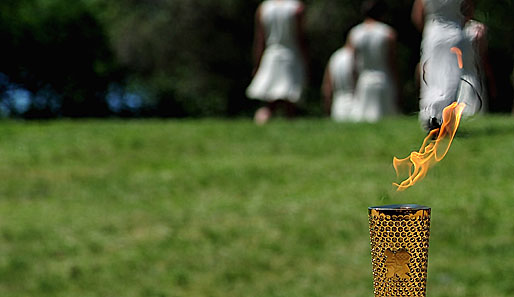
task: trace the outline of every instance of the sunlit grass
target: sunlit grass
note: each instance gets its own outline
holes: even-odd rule
[[[274,121],[263,127],[257,127],[247,120],[206,120],[72,121],[28,122],[4,121],[0,125],[0,296],[239,296],[324,296],[373,296],[367,216],[367,206],[396,203],[416,203],[432,206],[432,227],[429,263],[428,296],[514,296],[514,153],[514,118],[495,116],[464,120],[448,156],[430,171],[424,181],[402,193],[395,192],[391,182],[396,181],[391,161],[393,156],[404,157],[418,148],[424,136],[415,118],[389,119],[377,124],[336,124],[327,120],[307,119],[292,121]]]

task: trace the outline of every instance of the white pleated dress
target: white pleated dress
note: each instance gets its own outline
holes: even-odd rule
[[[355,91],[356,104],[353,110],[353,117],[355,121],[375,122],[388,115],[392,115],[397,113],[397,108],[395,102],[396,92],[389,65],[389,42],[393,29],[384,23],[376,22],[370,24],[362,23],[353,28],[350,32],[350,41],[354,48],[357,68],[359,73]]]
[[[333,53],[328,62],[328,66],[332,88],[332,97],[331,116],[334,121],[354,121],[353,115],[354,113],[353,109],[355,104],[354,95],[353,59],[353,51],[347,47],[342,47]]]
[[[420,122],[426,129],[430,120],[435,117],[441,125],[443,109],[455,101],[465,103],[467,107],[463,110],[465,115],[475,114],[481,107],[481,101],[478,88],[480,84],[477,75],[474,53],[469,38],[466,38],[462,25],[464,21],[464,17],[461,12],[461,5],[463,0],[424,0],[425,14],[425,24],[423,33],[421,62],[420,63],[421,86],[420,93]],[[451,48],[458,47],[462,53],[462,68],[459,67],[457,55]]]
[[[297,39],[297,32],[296,13],[302,4],[298,1],[294,0],[267,0],[262,3],[260,7],[260,20],[264,28],[266,46],[258,70],[246,91],[247,98],[265,101],[286,100],[295,103],[300,100],[304,86],[305,80],[305,66],[300,51]]]

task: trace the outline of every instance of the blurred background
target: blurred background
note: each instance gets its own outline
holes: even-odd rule
[[[2,0],[0,4],[0,38],[1,42],[0,71],[0,111],[3,116],[29,118],[87,117],[237,117],[251,115],[257,105],[245,97],[244,92],[251,79],[254,14],[260,0],[79,0],[70,2],[65,0]],[[346,30],[360,21],[360,1],[348,0],[307,0],[307,29],[312,71],[306,98],[300,110],[304,116],[318,116],[322,114],[319,91],[324,68],[331,53],[343,44]],[[495,98],[490,98],[490,112],[511,112],[513,94],[510,76],[513,68],[514,52],[514,3],[510,0],[495,1],[477,0],[476,19],[486,24],[489,29],[489,55],[498,91]],[[390,9],[387,20],[399,33],[398,60],[404,100],[402,108],[405,114],[415,113],[418,107],[414,71],[418,59],[421,36],[409,20],[413,0],[389,0]]]

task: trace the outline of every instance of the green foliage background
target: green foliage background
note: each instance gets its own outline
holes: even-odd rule
[[[44,100],[32,103],[32,115],[99,116],[110,113],[105,102],[105,96],[113,82],[123,86],[129,91],[138,92],[147,102],[140,115],[177,116],[231,116],[251,113],[256,104],[245,98],[244,91],[251,78],[252,60],[251,54],[254,14],[260,0],[83,0],[70,2],[63,0],[10,0],[0,2],[0,34],[5,54],[0,57],[0,71],[8,76],[10,80],[40,95]],[[346,30],[360,21],[360,1],[344,0],[309,0],[307,4],[307,25],[312,73],[303,110],[305,114],[321,115],[319,89],[323,70],[331,53],[344,43]],[[489,27],[491,61],[494,69],[500,94],[491,104],[492,111],[509,111],[512,103],[512,87],[509,81],[513,63],[514,7],[512,0],[493,1],[477,0],[476,18]],[[410,20],[411,0],[388,0],[390,8],[387,20],[399,33],[398,61],[405,102],[403,108],[406,113],[417,111],[417,91],[414,82],[414,67],[419,57],[420,34],[413,27]],[[58,111],[52,110],[52,100],[57,101]]]

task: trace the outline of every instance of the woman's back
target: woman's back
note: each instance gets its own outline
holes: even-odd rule
[[[259,7],[257,12],[258,46],[262,51],[258,59],[259,65],[252,81],[247,90],[247,97],[269,102],[279,101],[286,101],[292,103],[297,103],[301,97],[305,80],[307,54],[304,46],[302,22],[304,7],[301,1],[293,0],[265,0]]]
[[[265,32],[266,46],[276,45],[280,45],[291,48],[297,47],[296,41],[297,35],[296,28],[296,19],[295,17],[301,5],[300,1],[292,0],[268,0],[263,2],[260,11],[261,15],[260,18]]]
[[[463,0],[424,0],[426,18],[438,20],[444,22],[452,22],[462,25],[464,18],[461,12],[461,8]]]
[[[377,22],[369,24],[363,23],[355,27],[350,34],[351,42],[355,49],[357,60],[357,66],[360,71],[381,71],[385,73],[389,73],[389,67],[388,62],[390,49],[389,48],[390,37],[392,33],[392,29],[388,25]]]
[[[373,19],[368,18],[362,23],[353,28],[350,32],[350,43],[353,48],[357,66],[358,78],[355,91],[356,104],[353,110],[352,118],[357,121],[362,121],[375,122],[379,120],[384,116],[391,115],[396,113],[396,104],[395,100],[396,94],[392,68],[392,48],[395,38],[395,33],[393,29],[386,24]]]

